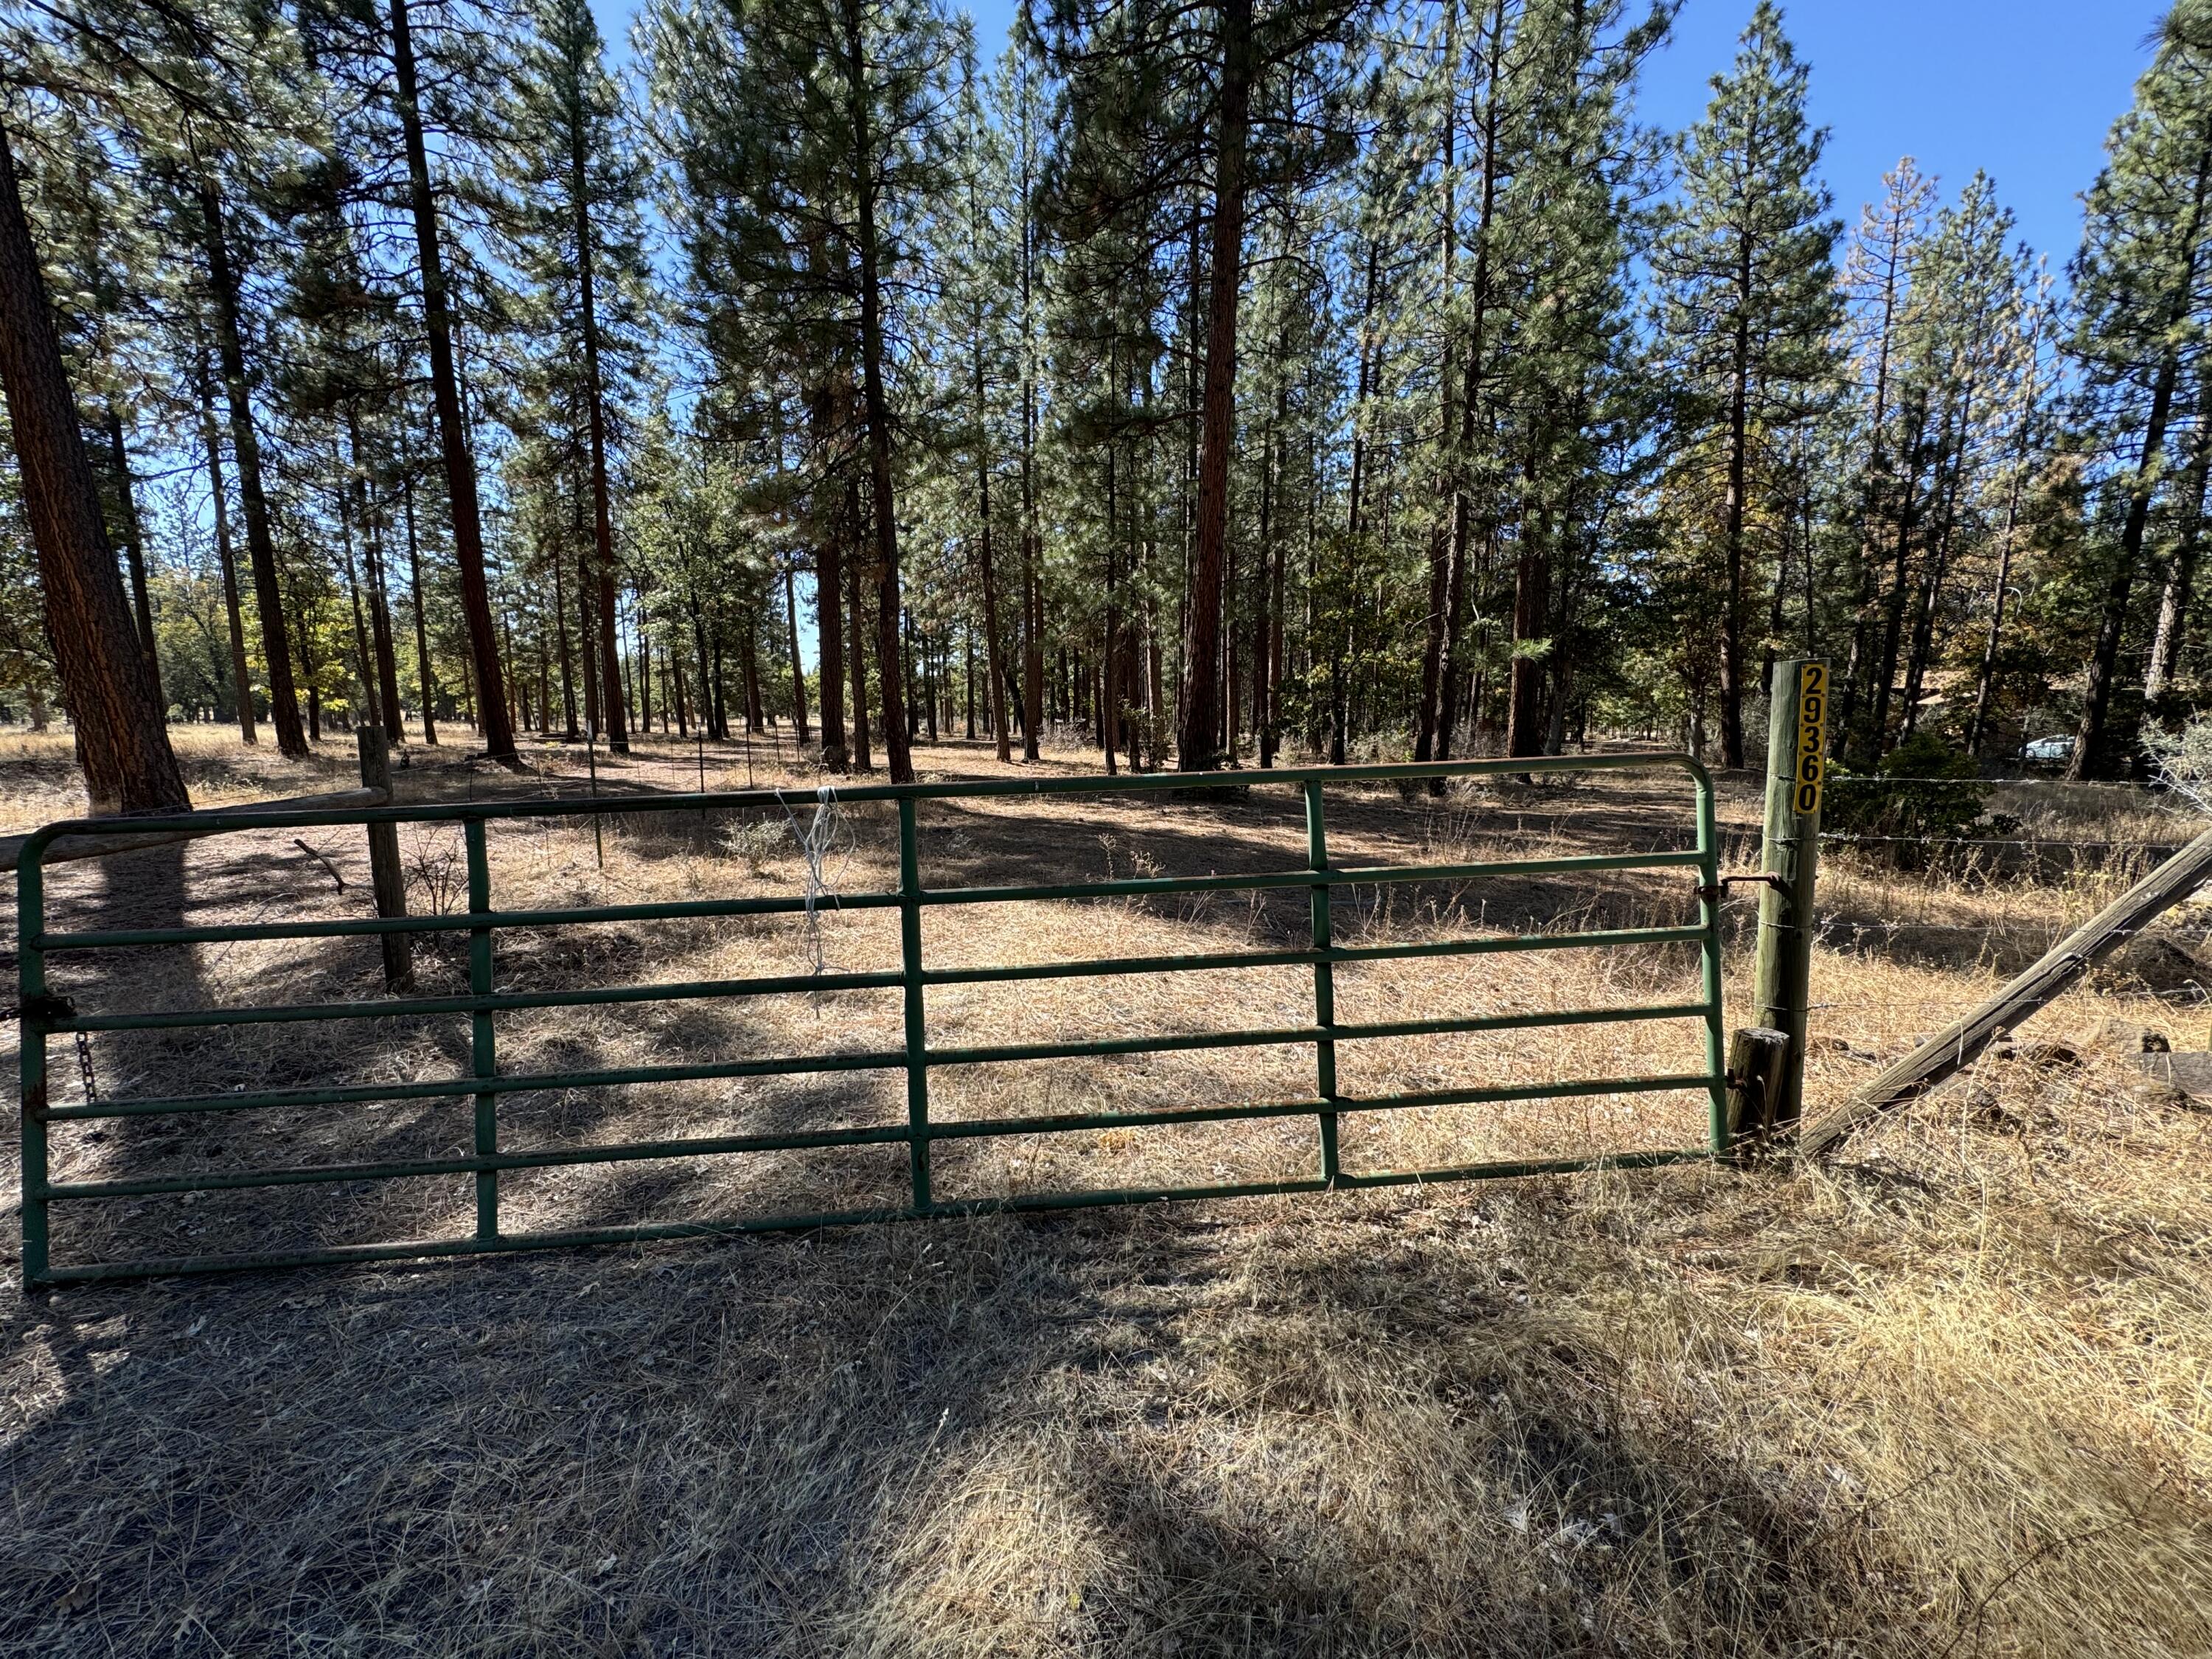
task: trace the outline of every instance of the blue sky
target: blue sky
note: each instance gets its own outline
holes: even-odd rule
[[[1813,118],[1831,130],[1823,170],[1846,222],[1880,190],[1882,173],[1908,153],[1953,191],[1978,167],[1990,172],[2027,240],[2060,270],[2079,240],[2080,196],[2096,175],[2106,131],[2128,104],[2132,83],[2149,58],[2143,40],[2163,5],[2153,0],[1802,0],[1785,8],[1786,27],[1809,67]],[[1727,67],[1753,0],[1686,0],[1670,44],[1647,66],[1641,96],[1642,118],[1672,131],[1693,120],[1707,100],[1709,77]],[[969,0],[987,60],[999,52],[1018,0]],[[622,43],[635,9],[632,0],[592,0],[610,42]]]

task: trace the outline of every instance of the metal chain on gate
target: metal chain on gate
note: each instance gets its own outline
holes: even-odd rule
[[[86,1103],[96,1103],[100,1097],[88,1034],[82,1030],[75,1032],[75,1046]]]
[[[47,1020],[74,1018],[75,1009],[70,1000],[50,993],[42,993],[27,1000],[23,1004],[0,1009],[0,1020],[17,1020],[33,1012]],[[82,1030],[74,1031],[75,1048],[86,1103],[92,1103],[99,1099],[97,1082],[88,1033]]]

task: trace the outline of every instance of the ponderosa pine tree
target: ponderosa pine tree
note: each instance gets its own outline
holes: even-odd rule
[[[647,280],[639,211],[645,173],[624,119],[618,90],[605,68],[603,42],[586,0],[537,0],[531,9],[532,36],[521,52],[504,137],[511,196],[502,215],[514,263],[527,275],[542,326],[533,331],[538,372],[556,380],[574,380],[567,398],[581,412],[592,534],[580,578],[592,590],[598,667],[597,703],[605,738],[616,753],[628,752],[629,726],[617,640],[618,571],[609,455],[619,416],[634,386],[631,364],[638,354],[640,299]]]
[[[1714,100],[1681,142],[1681,199],[1668,210],[1652,257],[1668,367],[1676,375],[1680,404],[1674,486],[1700,503],[1689,533],[1704,544],[1717,590],[1719,623],[1718,692],[1722,763],[1744,765],[1745,656],[1749,629],[1747,579],[1762,552],[1752,505],[1760,471],[1780,430],[1811,416],[1832,369],[1839,301],[1830,252],[1840,227],[1826,216],[1831,198],[1814,176],[1825,137],[1805,118],[1807,73],[1784,33],[1779,9],[1761,0],[1742,36],[1734,68],[1713,80]]]
[[[1851,316],[1847,323],[1852,370],[1858,382],[1854,418],[1863,425],[1852,633],[1838,684],[1832,738],[1833,754],[1864,759],[1869,744],[1859,740],[1860,717],[1875,699],[1861,687],[1872,663],[1880,602],[1878,525],[1893,487],[1891,417],[1893,409],[1892,368],[1898,320],[1907,296],[1911,260],[1935,196],[1935,183],[1921,173],[1908,155],[1883,177],[1883,198],[1865,206],[1845,255],[1844,282]]]
[[[488,577],[474,441],[463,404],[453,340],[453,307],[436,180],[432,174],[426,137],[421,65],[416,56],[417,9],[434,15],[459,0],[388,0],[388,30],[380,43],[390,63],[389,104],[400,131],[406,167],[406,198],[416,257],[416,280],[452,532],[474,676],[477,722],[489,758],[509,764],[516,761],[517,750]],[[441,18],[444,40],[465,39],[472,52],[489,50],[485,33]],[[480,58],[469,66],[479,88],[493,77]]]
[[[2069,349],[2080,369],[2089,419],[2104,435],[2115,461],[2106,486],[2118,496],[2119,532],[2112,545],[2069,776],[2101,777],[2122,769],[2124,755],[2110,726],[2120,653],[2154,504],[2168,477],[2164,463],[2184,374],[2199,352],[2206,318],[2203,289],[2212,239],[2212,6],[2201,0],[2181,0],[2161,22],[2155,58],[2136,86],[2134,106],[2116,125],[2107,144],[2109,161],[2088,194],[2083,244],[2072,268],[2076,319]]]
[[[1219,759],[1224,726],[1223,635],[1241,304],[1246,273],[1246,222],[1255,182],[1291,189],[1338,155],[1339,130],[1328,106],[1340,97],[1359,0],[1231,0],[1210,9],[1054,0],[1045,47],[1048,60],[1069,75],[1070,122],[1060,191],[1065,234],[1081,235],[1085,221],[1102,228],[1142,201],[1202,188],[1205,214],[1203,343],[1194,415],[1197,445],[1176,749],[1179,770],[1209,770]],[[1194,222],[1191,283],[1198,288],[1198,229]]]
[[[814,0],[769,9],[721,1],[689,11],[660,7],[652,15],[653,70],[667,148],[677,157],[687,198],[681,220],[696,283],[725,334],[718,347],[737,380],[754,378],[760,366],[730,350],[740,333],[780,374],[817,391],[811,404],[821,417],[816,519],[828,523],[842,506],[831,477],[863,479],[865,581],[852,591],[855,615],[872,600],[884,750],[893,781],[912,779],[904,714],[894,357],[912,247],[927,203],[950,183],[941,155],[953,36],[934,0]],[[855,674],[855,708],[866,689]]]

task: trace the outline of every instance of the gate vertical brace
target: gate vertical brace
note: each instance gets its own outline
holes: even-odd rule
[[[464,825],[471,915],[481,918],[492,908],[485,820],[470,817]],[[471,996],[480,999],[490,997],[494,989],[493,935],[489,927],[472,927],[470,938],[470,971]],[[480,1006],[472,1013],[472,1075],[480,1079],[493,1078],[498,1073],[492,1011]],[[479,1169],[475,1178],[477,1216],[476,1236],[480,1240],[495,1240],[499,1232],[498,1171]],[[486,1091],[474,1095],[474,1152],[479,1157],[491,1157],[498,1152],[497,1097]]]
[[[1827,665],[1818,659],[1789,659],[1775,662],[1770,689],[1770,726],[1761,869],[1780,880],[1761,887],[1754,971],[1753,1024],[1783,1032],[1789,1040],[1770,1112],[1770,1126],[1776,1133],[1792,1133],[1802,1113],[1820,802],[1823,781]]]
[[[1328,866],[1322,784],[1310,779],[1304,786],[1310,866],[1316,872],[1327,872]],[[1326,883],[1316,883],[1310,887],[1311,943],[1316,953],[1332,950],[1331,889]],[[1333,1188],[1340,1180],[1339,1117],[1334,1111],[1324,1111],[1318,1115],[1322,1180]],[[1313,965],[1316,1028],[1333,1032],[1336,1024],[1334,1000],[1333,963],[1324,957]],[[1317,1094],[1322,1100],[1333,1103],[1339,1098],[1334,1041],[1326,1036],[1316,1042]]]
[[[1700,950],[1709,1102],[1709,1146],[1715,1158],[1727,1155],[1730,1139],[1722,974],[1721,889],[1715,791],[1710,775],[1699,766],[1694,771],[1697,797],[1697,849],[1700,856],[1700,922],[1705,933]]]
[[[43,848],[21,859],[18,871],[20,1048],[22,1266],[24,1287],[45,1281],[49,1267],[47,1087],[46,1048],[49,1023],[40,1002],[46,990],[43,951],[39,947],[43,931]]]
[[[921,896],[915,805],[909,796],[898,799],[901,939],[912,1205],[916,1213],[928,1214],[935,1208],[932,1193],[929,1110],[921,933]]]

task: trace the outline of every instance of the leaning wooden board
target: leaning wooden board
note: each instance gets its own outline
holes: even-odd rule
[[[2066,990],[2094,963],[2127,942],[2157,916],[2212,878],[2212,830],[2187,844],[2055,947],[1993,997],[1883,1071],[1833,1112],[1804,1127],[1798,1140],[1801,1156],[1820,1158],[1860,1127],[1943,1082],[1974,1060],[1997,1036],[2014,1029]]]

